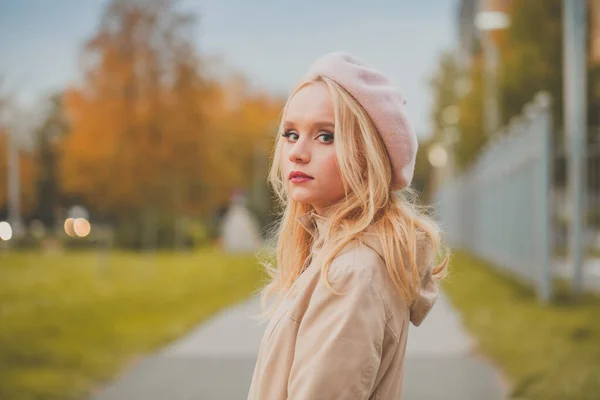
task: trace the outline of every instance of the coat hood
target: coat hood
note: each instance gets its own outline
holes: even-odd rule
[[[419,326],[429,313],[433,307],[439,295],[439,288],[437,283],[432,276],[432,266],[430,262],[427,266],[420,266],[420,291],[418,297],[410,307],[410,320],[413,325]],[[327,222],[326,218],[312,211],[310,211],[297,217],[300,224],[316,238],[320,229],[324,227]],[[361,241],[375,251],[383,258],[383,250],[380,239],[377,234],[366,231],[361,237]]]

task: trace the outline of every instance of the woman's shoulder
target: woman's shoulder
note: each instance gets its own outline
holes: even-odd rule
[[[386,323],[389,323],[392,330],[397,336],[400,324],[390,321],[406,315],[407,308],[405,303],[399,298],[394,285],[389,276],[384,259],[380,254],[376,242],[376,237],[370,235],[366,241],[363,235],[353,239],[344,247],[345,251],[339,253],[332,261],[328,274],[328,279],[333,281],[331,286],[336,290],[345,290],[351,287],[355,288],[361,287],[364,294],[377,298],[383,309],[386,317]]]
[[[355,241],[355,252],[354,261],[355,268],[368,268],[371,272],[371,283],[380,294],[387,308],[391,310],[396,310],[402,314],[406,310],[407,304],[400,296],[397,289],[390,276],[390,272],[386,263],[383,248],[381,234],[377,233],[373,227],[369,227],[358,236]]]
[[[372,235],[368,237],[361,233],[346,244],[333,259],[330,268],[331,274],[339,275],[340,274],[366,274],[373,277],[381,274],[385,269],[385,264],[384,259],[381,253],[381,245],[377,243],[377,238]]]

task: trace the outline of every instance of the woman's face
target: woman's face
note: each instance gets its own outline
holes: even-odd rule
[[[325,82],[315,82],[303,87],[293,97],[288,106],[284,122],[280,163],[287,185],[289,195],[293,200],[313,206],[318,214],[322,214],[323,209],[343,199],[344,191],[335,151],[334,142],[334,114],[333,105]],[[294,177],[296,173],[306,174],[309,178]]]

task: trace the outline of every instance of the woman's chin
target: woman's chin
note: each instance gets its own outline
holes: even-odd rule
[[[315,199],[312,193],[309,191],[303,189],[297,188],[293,188],[291,191],[290,196],[293,201],[301,203],[309,204],[313,203]]]

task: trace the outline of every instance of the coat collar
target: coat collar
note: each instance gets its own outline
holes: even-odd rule
[[[302,214],[296,218],[303,228],[305,228],[313,237],[317,236],[319,232],[323,232],[323,230],[326,226],[329,220],[325,217],[320,215],[313,210]]]
[[[322,231],[325,229],[328,223],[328,219],[313,210],[300,215],[296,218],[301,225],[316,239]],[[370,227],[360,236],[361,241],[374,250],[383,258],[383,249],[380,240]]]

